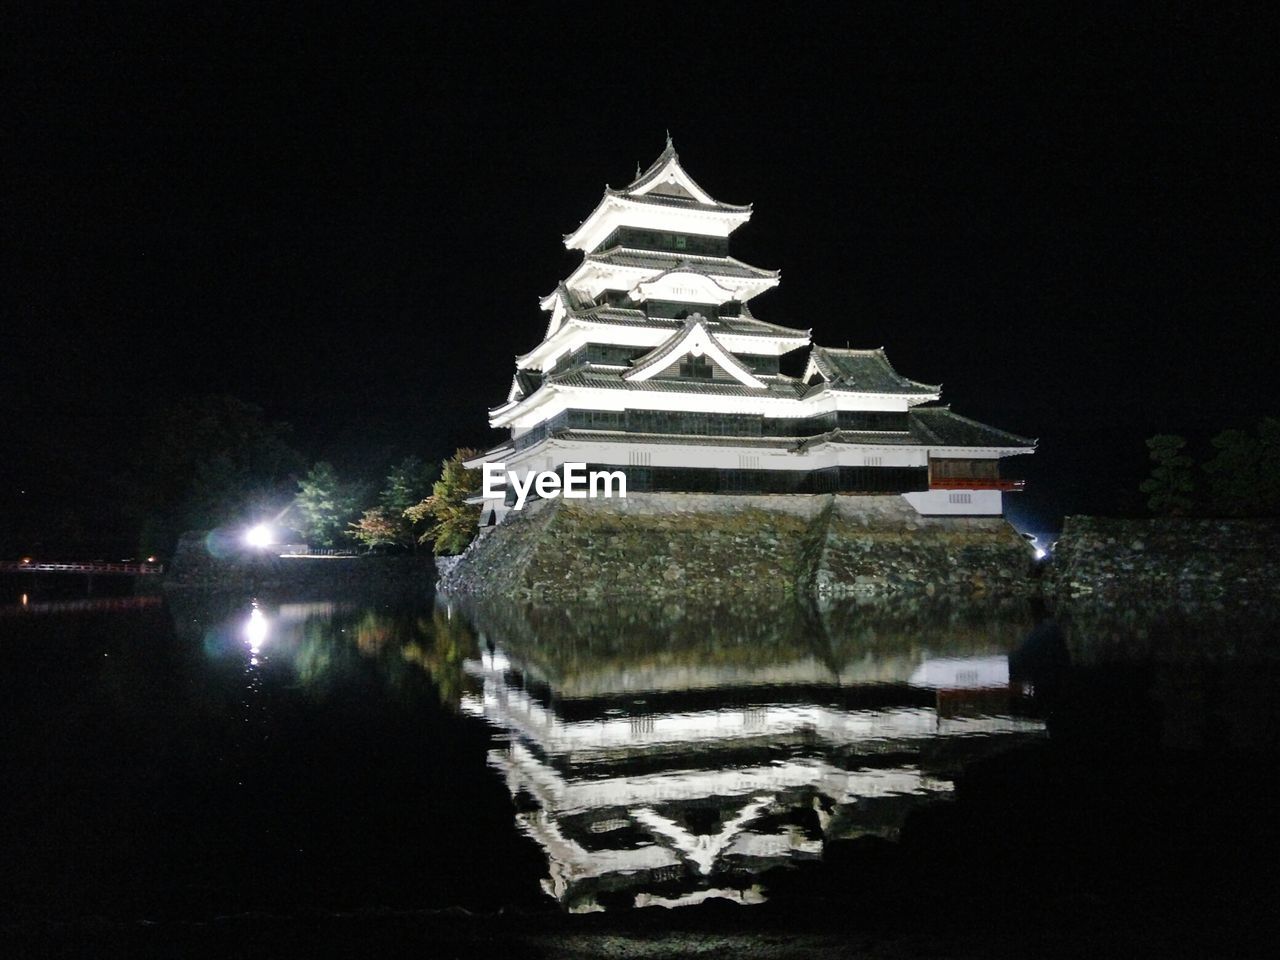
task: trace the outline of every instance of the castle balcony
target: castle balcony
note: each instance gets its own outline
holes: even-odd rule
[[[1025,480],[998,478],[942,477],[934,477],[930,480],[930,489],[939,490],[995,490],[1007,492],[1019,492],[1025,490]]]

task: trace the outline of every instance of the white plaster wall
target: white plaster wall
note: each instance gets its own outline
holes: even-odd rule
[[[931,490],[926,491],[901,494],[921,515],[965,516],[974,516],[1003,515],[1002,491],[994,490],[952,491],[946,490]],[[969,495],[970,503],[952,502],[952,494]]]
[[[714,469],[749,469],[809,471],[835,466],[925,467],[929,453],[926,448],[897,445],[826,445],[804,452],[794,452],[785,448],[754,446],[700,446],[689,444],[614,442],[593,442],[554,439],[510,457],[505,466],[509,470],[546,469],[567,462],[594,463],[641,467],[680,467]],[[867,457],[879,458],[879,464],[866,464]]]

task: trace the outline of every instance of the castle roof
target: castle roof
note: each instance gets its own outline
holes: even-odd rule
[[[1034,448],[1037,444],[1036,440],[1023,437],[952,412],[949,405],[934,406],[919,406],[912,409],[910,422],[912,435],[918,438],[918,442],[943,446],[1007,448],[1011,447]]]
[[[566,247],[590,250],[605,239],[614,224],[630,218],[651,219],[655,212],[651,209],[646,213],[645,208],[658,207],[682,223],[692,233],[726,236],[751,216],[751,205],[734,205],[716,200],[685,171],[669,137],[665,149],[648,168],[622,189],[605,188],[602,198],[590,215],[581,222],[578,228],[564,237]]]
[[[681,205],[694,204],[711,208],[746,211],[750,210],[750,205],[737,205],[722,203],[716,200],[695,181],[681,165],[672,140],[668,135],[664,149],[650,166],[628,185],[620,190],[606,189],[606,194],[633,199]]]
[[[830,388],[839,390],[883,394],[926,394],[934,396],[940,394],[941,386],[925,384],[903,377],[890,364],[883,348],[867,349],[846,349],[830,348],[813,345],[804,378],[809,381],[815,374],[823,379]]]
[[[779,271],[755,267],[731,257],[712,257],[633,249],[617,246],[589,255],[583,261],[613,266],[668,272],[682,270],[713,276],[776,278],[780,275]]]

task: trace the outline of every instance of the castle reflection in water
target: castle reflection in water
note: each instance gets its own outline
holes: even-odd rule
[[[1009,656],[1032,628],[1026,607],[952,609],[932,603],[916,613],[895,609],[890,616],[854,605],[821,612],[797,606],[754,617],[723,608],[547,609],[489,606],[447,611],[476,629],[479,654],[463,663],[470,679],[460,709],[492,723],[503,735],[488,759],[514,797],[519,827],[543,849],[549,867],[542,887],[572,912],[619,906],[682,905],[714,897],[753,903],[767,896],[761,874],[772,868],[821,858],[826,843],[866,836],[894,839],[912,809],[947,798],[963,765],[1044,734],[1044,723],[1034,716],[1030,684],[1011,673]]]

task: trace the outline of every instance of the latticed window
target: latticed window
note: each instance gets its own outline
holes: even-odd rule
[[[694,356],[690,354],[680,363],[680,377],[711,379],[713,375],[713,368],[704,356]]]

